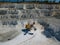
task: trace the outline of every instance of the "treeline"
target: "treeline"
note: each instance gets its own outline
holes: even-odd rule
[[[23,2],[34,2],[45,3],[60,3],[60,1],[56,2],[56,0],[49,0],[51,1],[47,0],[0,0],[0,2],[14,2],[18,3]]]

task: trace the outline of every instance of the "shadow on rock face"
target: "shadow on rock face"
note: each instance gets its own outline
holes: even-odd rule
[[[47,38],[51,38],[54,37],[59,41],[60,41],[60,30],[58,28],[59,31],[55,31],[57,30],[53,29],[57,27],[52,28],[53,26],[54,25],[50,26],[51,25],[46,22],[42,20],[37,22],[44,27],[44,31],[41,33],[44,34]],[[56,26],[56,25],[55,24],[55,26]]]
[[[55,37],[59,42],[60,40],[60,31],[55,33]]]
[[[44,28],[46,29],[42,32],[47,38],[50,38],[54,36],[54,32],[53,29],[47,27],[48,28]]]

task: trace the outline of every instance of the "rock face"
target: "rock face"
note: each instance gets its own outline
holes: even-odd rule
[[[59,22],[60,19],[50,18],[42,18],[44,19],[39,19],[38,22],[43,26],[44,26],[45,31],[44,29],[44,35],[46,35],[46,37],[51,38],[51,37],[55,37],[59,42],[60,40],[60,20]]]
[[[19,15],[20,18],[38,18],[46,16],[50,16],[59,15],[60,13],[60,4],[50,4],[52,5],[48,4],[17,4],[13,3],[15,4],[1,4],[0,7],[0,16],[3,15],[7,15],[5,14],[10,15],[16,15],[14,14]],[[4,8],[4,9],[3,10],[3,8]],[[3,11],[3,12],[2,13],[2,11]]]

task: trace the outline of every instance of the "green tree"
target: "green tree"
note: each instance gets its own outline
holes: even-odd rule
[[[54,4],[56,0],[54,0],[53,2]]]
[[[49,0],[43,0],[47,3],[48,3]]]

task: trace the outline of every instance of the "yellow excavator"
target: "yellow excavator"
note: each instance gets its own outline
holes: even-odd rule
[[[31,30],[31,29],[33,26],[35,31],[36,29],[34,26],[35,22],[32,23],[34,24],[29,24],[29,23],[25,25],[25,28],[29,30]]]
[[[27,29],[22,29],[23,32],[25,32],[24,35],[28,34],[27,33],[31,35],[33,35],[33,33],[28,33],[31,29],[33,26],[35,32],[36,30],[36,28],[34,26],[35,22],[33,22],[33,24],[28,23],[28,24],[25,25],[25,28]]]

